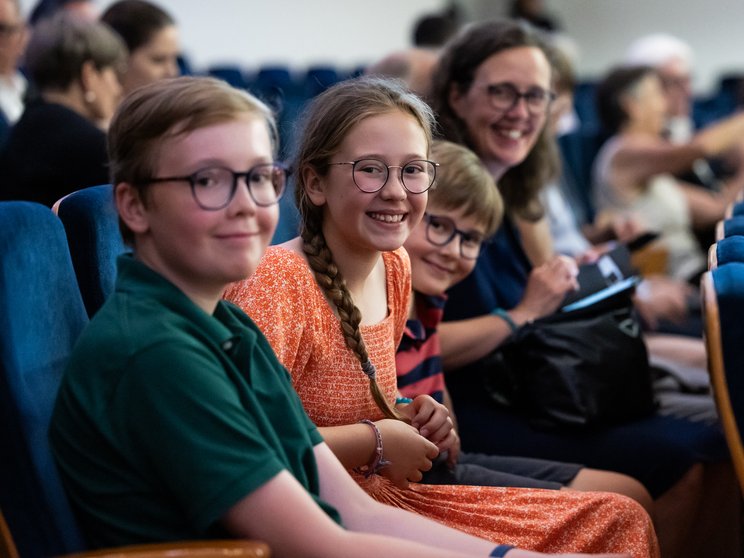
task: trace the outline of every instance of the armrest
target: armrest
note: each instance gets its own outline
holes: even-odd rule
[[[232,558],[269,558],[271,554],[267,544],[257,541],[235,539],[237,540],[206,540],[160,543],[119,547],[66,555],[64,558],[224,558],[228,555]]]

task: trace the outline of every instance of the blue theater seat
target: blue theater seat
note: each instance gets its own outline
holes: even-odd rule
[[[727,441],[736,473],[743,493],[744,493],[744,451],[741,435],[744,430],[744,346],[741,341],[744,337],[744,321],[741,317],[744,313],[744,263],[736,262],[726,264],[704,274],[701,283],[704,316],[705,320],[705,340],[712,385],[719,415]]]
[[[92,317],[113,290],[116,276],[116,258],[127,250],[118,229],[118,220],[113,197],[113,187],[109,185],[102,185],[79,190],[61,199],[55,206],[56,212],[64,225],[76,275],[88,315]]]
[[[13,534],[20,557],[28,558],[53,556],[82,549],[83,545],[59,479],[47,439],[47,433],[53,405],[63,370],[75,342],[88,319],[78,288],[62,224],[47,206],[29,202],[0,202],[0,332],[0,422],[2,426],[0,438],[0,507]]]

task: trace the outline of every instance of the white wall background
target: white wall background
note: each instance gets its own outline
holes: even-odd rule
[[[185,53],[199,69],[216,63],[233,62],[250,69],[265,63],[282,62],[300,70],[314,63],[331,63],[344,68],[353,68],[408,45],[412,23],[420,13],[438,10],[448,2],[444,0],[156,0],[175,16],[181,28]],[[712,87],[721,73],[732,70],[744,71],[744,0],[545,0],[546,8],[557,16],[566,31],[576,39],[580,50],[579,75],[586,78],[596,77],[620,58],[629,42],[635,37],[654,31],[669,32],[688,42],[696,53],[695,89],[704,93]],[[457,0],[468,17],[478,19],[504,13],[508,0]],[[94,0],[99,7],[105,8],[112,0]],[[21,0],[27,12],[36,0]]]

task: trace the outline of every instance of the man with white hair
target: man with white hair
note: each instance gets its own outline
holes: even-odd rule
[[[626,65],[645,65],[655,68],[662,82],[667,101],[669,117],[667,126],[670,140],[675,143],[683,143],[689,141],[695,131],[691,115],[693,95],[691,84],[691,75],[693,59],[692,49],[684,42],[678,38],[664,33],[656,33],[639,38],[633,42],[627,50],[625,61]]]

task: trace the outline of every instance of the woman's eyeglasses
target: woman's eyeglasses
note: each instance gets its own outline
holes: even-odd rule
[[[556,95],[552,91],[548,91],[539,87],[533,87],[524,92],[520,92],[516,86],[509,82],[488,84],[485,89],[488,95],[491,106],[496,109],[505,112],[509,111],[516,106],[520,99],[524,99],[529,113],[534,116],[545,114],[550,103],[555,99]]]

